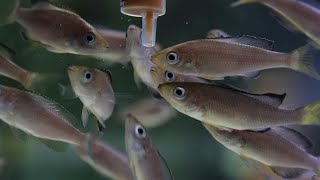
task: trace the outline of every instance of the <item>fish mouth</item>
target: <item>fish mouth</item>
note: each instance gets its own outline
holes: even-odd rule
[[[151,73],[153,74],[157,72],[157,71],[156,67],[152,67],[150,70]]]

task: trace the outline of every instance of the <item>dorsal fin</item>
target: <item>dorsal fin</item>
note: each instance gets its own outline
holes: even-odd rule
[[[303,175],[306,171],[305,169],[293,168],[274,167],[270,167],[273,172],[279,176],[285,179],[295,179],[301,177],[301,175]]]
[[[272,50],[273,48],[274,41],[273,41],[263,38],[253,36],[245,35],[241,35],[243,36],[233,37],[229,37],[213,38],[213,40],[218,41],[234,43],[240,44],[247,45],[255,47],[262,48],[268,50]]]
[[[110,82],[111,84],[113,80],[112,79],[112,75],[111,71],[104,69],[99,69],[103,72],[109,77]]]
[[[276,133],[293,143],[305,150],[307,151],[305,152],[309,152],[311,151],[313,147],[313,143],[305,136],[301,133],[292,129],[291,129],[287,127],[274,127],[276,128],[272,128],[272,131],[276,132]]]
[[[7,46],[1,43],[0,44],[0,56],[4,56],[3,57],[11,60],[15,55],[16,54],[14,50],[13,50]]]
[[[78,16],[79,16],[79,15],[72,11],[61,8],[58,7],[53,5],[48,2],[40,1],[42,2],[39,2],[33,5],[32,8],[33,9],[40,9],[55,10],[64,12]]]

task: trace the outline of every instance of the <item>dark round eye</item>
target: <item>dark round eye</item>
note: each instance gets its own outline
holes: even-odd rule
[[[87,83],[91,81],[92,79],[92,73],[89,71],[85,71],[83,78],[83,82]]]
[[[90,32],[88,34],[87,32],[84,36],[84,40],[87,44],[91,44],[95,42],[96,38],[95,34],[94,34]]]
[[[167,71],[166,70],[165,77],[167,82],[171,82],[175,80],[175,74],[171,72]]]
[[[179,100],[181,100],[185,98],[186,94],[186,90],[184,88],[180,87],[177,87],[175,88],[173,93],[175,97]]]
[[[168,63],[173,65],[179,62],[179,57],[177,53],[173,52],[169,52],[167,55],[167,59]]]
[[[137,125],[135,128],[135,135],[139,138],[145,138],[146,137],[146,133],[144,128],[140,125]]]

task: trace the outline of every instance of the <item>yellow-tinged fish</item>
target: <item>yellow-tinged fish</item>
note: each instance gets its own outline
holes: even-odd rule
[[[209,31],[208,32],[206,37],[209,38],[220,38],[231,37],[230,35],[222,30],[218,29],[213,29]]]
[[[168,71],[160,67],[156,66],[154,67],[152,67],[150,71],[154,82],[157,86],[164,83],[171,82],[194,82],[203,83],[207,83],[209,82],[205,80],[194,76],[190,76],[176,73]]]
[[[156,46],[154,47],[147,47],[143,46],[141,38],[142,29],[134,25],[130,25],[128,28],[127,33],[127,43],[126,45],[127,49],[134,71],[134,75],[135,81],[139,88],[139,85],[141,81],[150,88],[154,90],[158,89],[157,88],[151,76],[150,71],[151,67],[155,66],[154,65],[150,60],[151,56],[155,54],[157,51]]]
[[[307,152],[310,145],[310,141],[302,135],[294,130],[282,127],[271,128],[258,132],[253,131],[223,130],[205,123],[203,123],[204,127],[209,131],[213,138],[232,151],[238,154],[239,156],[256,161],[266,165],[270,166],[273,171],[284,178],[295,178],[301,176],[307,170],[311,170],[320,175],[320,162],[318,158],[312,155]]]
[[[71,66],[68,70],[69,77],[71,85],[77,97],[79,97],[83,104],[84,104],[82,112],[82,121],[84,126],[86,126],[88,119],[88,111],[94,114],[98,121],[101,126],[105,127],[105,121],[111,116],[114,109],[115,103],[115,97],[111,82],[112,82],[112,77],[110,71],[100,70],[95,68],[80,66]],[[100,125],[99,127],[100,131],[101,129]]]
[[[150,128],[157,127],[165,123],[171,119],[176,113],[176,112],[167,102],[153,98],[145,98],[128,106],[123,108],[120,114],[123,120],[127,114],[131,114],[145,127]]]
[[[23,8],[18,5],[13,16],[12,21],[15,21],[25,28],[26,32],[26,36],[32,40],[39,42],[47,46],[47,50],[58,53],[68,53],[84,55],[94,56],[98,53],[102,53],[107,52],[109,46],[107,40],[93,27],[76,13],[57,7],[45,2],[39,2],[30,9],[28,8]]]
[[[270,8],[278,13],[282,17],[297,29],[319,45],[320,45],[320,10],[317,8],[305,3],[300,0],[239,0],[231,5],[236,6],[249,3],[259,3],[264,5]]]
[[[207,84],[200,83],[178,82],[160,84],[158,88],[162,97],[168,102],[177,110],[182,113],[201,121],[210,124],[240,130],[265,128],[293,124],[320,124],[320,103],[315,103],[299,109],[293,110],[289,110],[279,109],[278,106],[283,102],[283,97],[279,97],[274,95],[257,95],[247,94],[230,88]]]
[[[100,53],[102,54],[97,54],[96,56],[101,58],[109,62],[116,63],[120,63],[124,64],[129,62],[130,60],[127,55],[126,46],[126,32],[114,30],[106,28],[98,27],[97,30],[104,38],[108,40],[109,47],[108,52]]]
[[[72,124],[68,122],[72,116],[65,113],[63,113],[64,109],[57,104],[39,95],[32,93],[4,86],[0,86],[0,119],[11,126],[19,129],[33,136],[44,139],[58,141],[76,145],[81,145],[86,141],[87,137],[86,135],[75,128]]]
[[[57,76],[56,76],[52,74],[43,74],[29,71],[19,66],[12,61],[14,55],[14,51],[13,51],[4,45],[0,44],[0,75],[2,75],[15,80],[22,84],[26,89],[30,90],[35,88],[38,89],[38,86],[42,85],[45,86],[48,82],[46,81],[53,81],[54,78],[55,80]]]
[[[131,172],[128,160],[126,156],[120,152],[110,145],[99,141],[96,141],[92,143],[92,147],[88,147],[89,151],[84,147],[86,146],[77,146],[76,149],[78,154],[81,159],[87,163],[97,171],[104,175],[104,176],[109,177],[116,180],[133,180],[133,176]]]
[[[212,80],[220,80],[227,76],[235,76],[239,75],[246,76],[255,76],[257,72],[264,69],[279,68],[288,68],[308,75],[316,79],[320,79],[320,77],[314,66],[314,55],[316,50],[312,45],[307,45],[296,50],[291,53],[283,53],[271,51],[273,42],[265,39],[249,36],[241,36],[237,37],[233,37],[195,40],[176,45],[163,50],[152,56],[152,62],[156,65],[170,71],[182,74],[195,76]]]
[[[163,180],[172,179],[171,173],[158,151],[156,147],[147,133],[145,129],[138,121],[134,116],[128,114],[125,124],[125,142],[131,168],[131,170],[134,175],[136,180]]]

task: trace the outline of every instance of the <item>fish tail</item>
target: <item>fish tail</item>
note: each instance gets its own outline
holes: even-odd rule
[[[320,102],[316,102],[316,103],[311,104],[307,106],[302,109],[303,111],[302,125],[303,124],[320,124]]]
[[[229,6],[233,7],[236,7],[244,4],[257,2],[259,0],[239,0],[235,2],[234,2]]]
[[[18,11],[21,6],[20,5],[20,0],[13,0],[13,3],[14,1],[13,7],[11,11],[7,17],[5,18],[4,22],[1,22],[2,25],[10,24],[14,22],[15,22]]]
[[[29,72],[25,78],[23,82],[23,86],[28,90],[40,90],[43,88],[47,88],[47,87],[49,84],[53,84],[59,80],[61,76],[57,74],[51,73],[43,73]]]
[[[291,68],[297,71],[305,74],[318,80],[320,80],[320,76],[315,66],[315,60],[316,60],[315,56],[317,52],[317,48],[309,44],[305,46],[304,46],[293,51],[293,52],[289,61],[291,61],[289,63]]]

